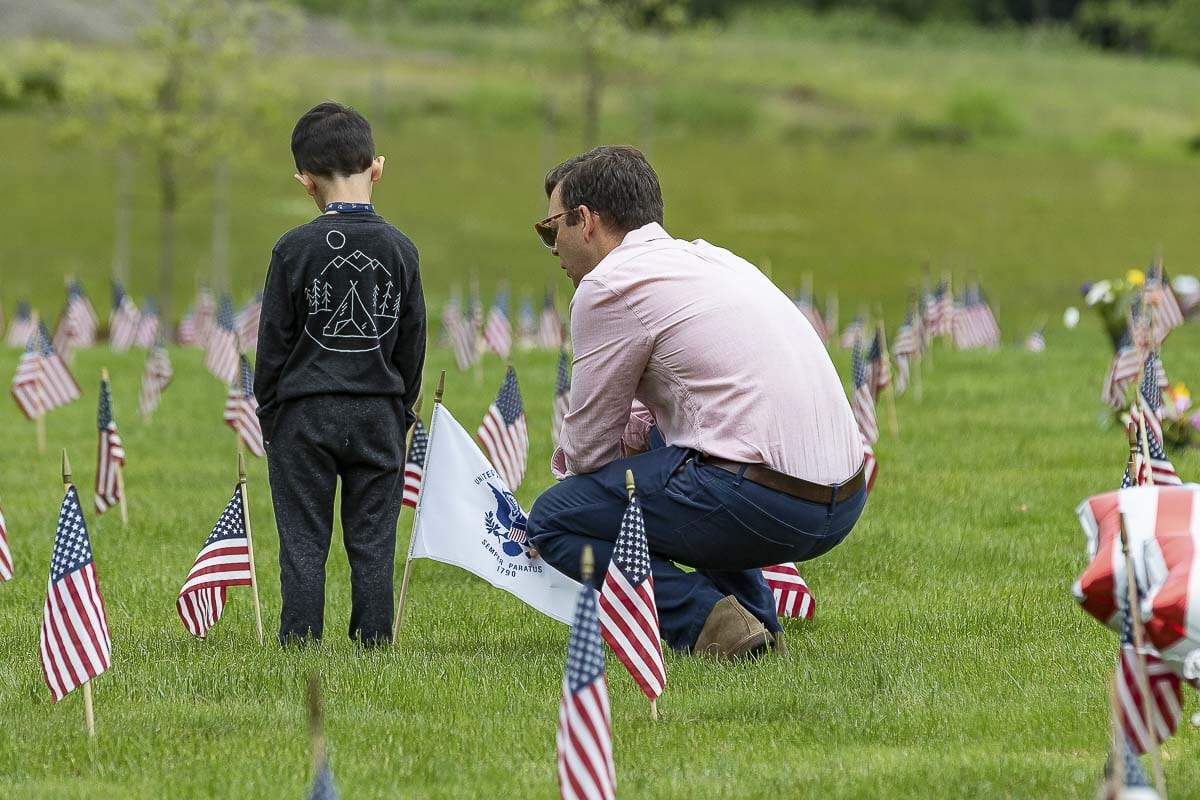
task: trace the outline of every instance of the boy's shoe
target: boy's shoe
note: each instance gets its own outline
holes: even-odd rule
[[[729,595],[721,599],[713,608],[703,626],[692,651],[693,655],[706,655],[733,662],[749,657],[759,656],[767,651],[771,638],[764,625],[760,622],[737,601],[736,597]]]

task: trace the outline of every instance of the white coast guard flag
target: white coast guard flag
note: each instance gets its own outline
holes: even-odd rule
[[[430,428],[428,449],[409,558],[428,558],[458,566],[523,600],[526,604],[559,621],[570,625],[580,585],[531,554],[525,530],[526,516],[501,478],[473,440],[442,404],[435,405]]]

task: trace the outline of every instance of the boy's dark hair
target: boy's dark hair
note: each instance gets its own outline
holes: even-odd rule
[[[375,157],[375,149],[370,126],[366,119],[354,109],[332,102],[325,102],[314,107],[299,119],[292,132],[291,146],[297,170],[323,177],[342,177],[363,172],[370,167]]]
[[[598,147],[561,163],[546,175],[544,186],[547,197],[560,185],[563,207],[569,211],[566,217],[567,225],[574,225],[577,207],[584,204],[621,232],[628,232],[652,222],[663,223],[663,201],[657,175],[642,153],[631,145]]]

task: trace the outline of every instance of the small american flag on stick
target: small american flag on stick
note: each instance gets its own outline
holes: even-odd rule
[[[511,491],[515,491],[522,481],[526,470],[528,451],[528,434],[522,400],[514,368],[509,366],[502,386],[495,400],[490,406],[477,432],[490,461]]]
[[[34,330],[34,326],[29,303],[25,301],[20,301],[16,313],[10,323],[6,336],[6,343],[12,347],[21,347],[25,345]]]
[[[143,348],[152,348],[159,338],[159,319],[155,303],[150,297],[144,299],[142,312],[139,319],[135,335],[134,345]]]
[[[496,299],[488,315],[484,333],[484,339],[489,348],[503,359],[508,359],[511,353],[512,345],[512,330],[509,315],[509,300],[507,287],[502,286],[497,293]]]
[[[208,337],[205,366],[213,375],[228,385],[236,380],[239,354],[231,300],[227,293],[222,296],[215,323]]]
[[[125,291],[121,283],[114,280],[112,286],[113,298],[109,324],[109,338],[111,347],[114,351],[122,352],[128,349],[134,343],[140,319],[140,315],[136,306],[132,299]]]
[[[12,579],[13,575],[13,565],[11,552],[8,541],[7,529],[2,509],[0,507],[0,582],[6,581]]]
[[[56,703],[72,691],[111,667],[111,639],[87,530],[76,488],[68,483],[58,520],[39,641],[39,654],[45,680]]]
[[[125,453],[113,414],[110,384],[106,370],[101,381],[97,423],[99,435],[95,492],[95,506],[97,513],[103,513],[123,500],[123,488],[120,473],[125,463]]]
[[[82,394],[69,369],[55,351],[44,324],[38,323],[22,357],[12,383],[12,395],[27,418],[33,419],[79,398]]]
[[[854,343],[852,358],[853,391],[852,408],[866,444],[872,444],[877,441],[879,434],[875,411],[875,394],[873,388],[874,382],[869,374],[868,363],[862,352],[862,343],[861,338]]]
[[[402,504],[412,508],[416,508],[424,473],[424,466],[428,450],[429,439],[427,431],[421,420],[417,419],[414,426],[411,440],[406,458]]]
[[[253,393],[253,372],[245,355],[239,355],[240,367],[238,374],[238,380],[231,384],[224,408],[223,419],[238,435],[253,455],[260,457],[266,456],[261,424],[257,416],[258,404]]]
[[[143,375],[139,400],[139,416],[148,417],[157,407],[160,401],[163,390],[170,384],[173,378],[173,372],[169,356],[160,340],[148,354]]]
[[[569,640],[556,739],[560,797],[564,800],[613,800],[615,796],[615,768],[612,749],[611,720],[603,647],[594,592],[590,584],[590,565],[585,565],[584,583],[580,590]],[[584,559],[591,558],[589,547]]]
[[[1131,331],[1127,326],[1120,339],[1106,378],[1101,398],[1112,408],[1119,409],[1125,405],[1127,388],[1132,380],[1141,373],[1142,361],[1132,339]]]
[[[562,323],[556,305],[554,293],[548,288],[544,295],[543,307],[538,325],[538,343],[542,348],[549,349],[561,348],[563,344],[562,329]]]
[[[236,327],[238,331],[238,338],[244,350],[256,349],[261,314],[262,298],[262,293],[258,292],[239,312],[236,319]]]
[[[807,619],[812,619],[815,612],[815,602],[811,591],[793,563],[784,563],[762,568],[763,576],[776,601],[777,616]]]
[[[239,482],[230,500],[194,562],[177,599],[177,610],[185,628],[194,636],[203,639],[220,618],[225,605],[227,586],[252,585],[248,538],[245,525],[242,488]]]
[[[653,701],[662,694],[666,681],[659,627],[644,519],[637,497],[631,490],[629,500],[599,597],[599,619],[603,637],[648,698]],[[632,477],[627,471],[627,483],[632,485]]]
[[[563,421],[569,409],[570,379],[569,362],[565,349],[560,349],[557,371],[555,394],[552,412],[552,440],[555,447],[557,447]]]

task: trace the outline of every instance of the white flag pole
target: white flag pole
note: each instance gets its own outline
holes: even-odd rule
[[[410,544],[400,587],[392,638],[393,643],[397,641],[402,621],[405,607],[413,557],[418,522],[420,518],[421,506],[424,493],[424,476],[419,491],[410,534]],[[428,435],[428,446],[426,452],[426,468],[431,453],[438,414],[438,408],[442,403],[446,373],[443,369],[440,373],[435,393],[434,407]],[[409,432],[408,442],[411,447],[412,431]],[[418,401],[417,409],[419,413],[420,406]]]

